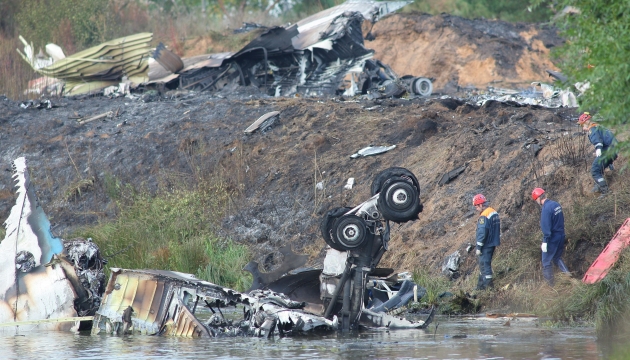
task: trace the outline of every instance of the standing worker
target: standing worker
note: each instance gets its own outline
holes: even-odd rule
[[[592,121],[591,113],[585,112],[578,118],[578,124],[582,126],[583,130],[588,132],[589,141],[597,148],[595,153],[596,157],[592,163],[591,174],[596,183],[592,192],[599,192],[603,194],[607,193],[609,189],[606,181],[604,177],[604,169],[608,167],[613,171],[613,162],[617,157],[617,150],[615,146],[618,142],[610,130]]]
[[[487,206],[487,201],[484,195],[478,194],[473,197],[473,205],[480,214],[477,224],[476,233],[476,254],[479,258],[479,262],[480,276],[479,274],[476,290],[482,290],[493,287],[493,273],[491,265],[493,254],[496,246],[500,246],[500,221],[498,213],[493,209]]]
[[[542,207],[540,223],[541,229],[543,233],[543,238],[541,247],[542,253],[543,276],[550,286],[554,286],[554,277],[552,263],[554,263],[562,272],[569,273],[569,271],[561,258],[564,252],[565,246],[565,239],[564,218],[561,204],[546,198],[545,190],[541,188],[535,188],[532,192],[532,199]]]

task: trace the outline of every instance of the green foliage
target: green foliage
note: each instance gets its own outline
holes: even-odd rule
[[[580,110],[597,111],[603,119],[602,123],[613,128],[617,135],[628,132],[628,115],[630,111],[630,65],[628,61],[630,54],[630,10],[627,0],[614,0],[605,2],[581,0],[562,0],[557,3],[559,9],[570,6],[578,9],[580,13],[567,15],[558,18],[557,23],[562,30],[561,34],[567,41],[565,45],[557,49],[553,54],[560,63],[561,70],[571,77],[571,82],[590,82],[590,87],[581,98]],[[630,144],[627,139],[619,145],[625,154],[630,154]]]
[[[35,45],[35,51],[49,42],[53,42],[61,46],[66,50],[92,46],[106,40],[105,33],[108,11],[108,1],[95,0],[22,0],[17,16],[18,30],[28,41],[32,41]]]
[[[448,13],[454,15],[472,19],[481,17],[516,22],[516,21],[533,22],[547,22],[551,15],[551,10],[546,7],[530,8],[526,2],[511,0],[415,0],[414,3],[404,8],[403,11],[419,11],[431,14]]]
[[[595,321],[598,337],[603,338],[608,338],[617,334],[623,334],[627,335],[630,328],[626,325],[630,319],[630,276],[630,254],[626,250],[615,266],[603,280],[595,284],[589,285],[580,283],[572,288],[571,293],[558,299],[550,308],[548,314],[562,320],[566,320],[579,317],[583,319]]]
[[[80,230],[76,236],[91,237],[99,246],[110,267],[138,269],[162,269],[197,274],[202,278],[207,279],[224,286],[245,289],[248,281],[241,268],[247,263],[249,255],[246,247],[218,237],[214,229],[229,195],[225,188],[219,185],[204,185],[192,190],[177,190],[160,192],[156,196],[131,191],[111,177],[105,183],[111,198],[118,199],[119,213],[116,220]]]
[[[197,272],[198,277],[216,284],[232,284],[232,288],[240,291],[244,291],[251,286],[252,280],[250,276],[242,270],[249,260],[250,256],[245,246],[238,245],[230,241],[215,241],[206,244],[205,253],[209,260],[206,266]]]
[[[439,295],[449,290],[450,286],[449,280],[444,277],[432,275],[425,270],[418,269],[413,271],[413,279],[416,284],[425,288],[427,292],[426,294],[420,301],[428,305],[437,305],[440,303],[440,299]]]

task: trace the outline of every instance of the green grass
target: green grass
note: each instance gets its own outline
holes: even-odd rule
[[[99,246],[110,267],[137,269],[163,269],[195,274],[202,279],[239,290],[245,290],[251,281],[247,273],[241,271],[250,258],[247,247],[235,243],[229,239],[221,238],[215,230],[230,196],[228,190],[219,183],[200,185],[191,190],[179,189],[159,192],[155,195],[137,191],[121,185],[109,178],[106,186],[108,194],[117,201],[119,208],[117,219],[79,230],[75,235],[87,238],[91,237]]]
[[[450,290],[451,286],[449,280],[442,276],[435,276],[430,274],[425,270],[417,270],[419,269],[413,271],[413,279],[416,284],[425,288],[427,292],[425,296],[420,301],[428,305],[439,305],[440,301],[441,301],[439,295]]]

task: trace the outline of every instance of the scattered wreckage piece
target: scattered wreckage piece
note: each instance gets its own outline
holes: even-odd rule
[[[426,290],[415,285],[408,274],[393,275],[393,269],[376,268],[388,247],[390,227],[389,221],[400,223],[415,220],[423,209],[419,196],[419,183],[414,174],[405,168],[394,167],[383,170],[376,175],[371,186],[372,198],[354,208],[340,207],[328,211],[320,223],[320,230],[328,248],[322,269],[302,269],[287,273],[276,280],[271,280],[275,275],[261,281],[257,267],[249,266],[245,268],[254,274],[255,287],[281,292],[291,300],[301,302],[305,310],[339,324],[344,331],[361,327],[394,329],[399,328],[425,328],[432,320],[434,309],[430,310],[427,318],[423,321],[411,321],[397,316],[412,299],[416,300],[426,294]]]
[[[152,33],[141,33],[112,40],[63,58],[57,60],[46,66],[40,67],[41,64],[35,63],[32,59],[32,49],[25,48],[26,55],[18,50],[20,54],[33,68],[37,72],[48,77],[63,80],[65,84],[63,92],[66,96],[98,92],[107,87],[118,84],[125,77],[135,86],[148,81],[147,73],[149,66],[148,62],[150,50],[149,44],[152,39]]]
[[[514,103],[514,106],[537,105],[550,108],[567,107],[577,107],[576,95],[569,89],[562,89],[554,87],[550,85],[538,82],[533,82],[532,87],[523,90],[503,89],[488,87],[486,93],[470,96],[468,100],[474,103],[478,106],[482,106],[489,101],[498,101],[506,103]],[[541,91],[537,90],[535,86],[541,86]]]
[[[622,225],[614,236],[583,276],[582,282],[588,284],[593,284],[605,278],[609,271],[619,258],[623,250],[630,245],[630,218],[628,218]]]
[[[383,170],[375,176],[371,188],[372,198],[353,208],[341,207],[333,209],[325,214],[320,225],[322,236],[331,249],[328,250],[320,280],[321,284],[321,297],[326,308],[325,318],[337,312],[343,331],[359,327],[366,304],[368,285],[368,276],[373,273],[389,245],[390,231],[389,221],[399,223],[416,220],[423,208],[419,196],[420,187],[417,179],[413,173],[404,168],[393,167]],[[372,317],[367,319],[379,320]],[[343,252],[339,255],[336,251]]]
[[[121,335],[133,333],[170,336],[197,337],[238,336],[258,336],[267,337],[277,335],[282,336],[317,331],[331,331],[337,328],[336,318],[331,320],[303,311],[304,303],[291,300],[284,295],[268,290],[255,290],[245,294],[197,279],[193,275],[171,271],[112,269],[112,273],[104,295],[102,304],[94,318],[93,335],[102,332]],[[215,312],[212,308],[217,308],[236,305],[243,306],[243,316],[241,320],[226,319],[221,311]],[[214,313],[207,322],[202,322],[194,314],[201,299]]]
[[[407,93],[410,96],[418,96],[427,97],[431,95],[433,91],[433,84],[431,79],[423,77],[415,77],[411,75],[407,75],[400,77],[387,65],[378,60],[369,59],[365,61],[365,65],[358,77],[358,81],[355,82],[354,77],[351,78],[351,87],[343,94],[352,96],[357,93],[364,94],[368,94],[368,97],[373,99],[383,97],[400,97]]]
[[[381,154],[396,148],[396,145],[386,146],[373,146],[371,145],[369,146],[361,149],[354,154],[353,154],[349,156],[354,159],[355,158],[376,155]]]
[[[173,73],[177,73],[184,68],[184,64],[180,57],[168,49],[166,47],[161,41],[154,51],[152,57],[161,65],[167,70]]]
[[[67,243],[52,235],[50,223],[45,214],[30,183],[30,178],[25,158],[21,157],[12,162],[18,197],[5,223],[6,235],[0,246],[0,322],[4,326],[27,324],[33,325],[21,329],[56,330],[78,329],[82,325],[78,316],[91,316],[100,303],[99,280],[102,274],[102,259],[99,252],[90,247],[81,245],[79,240]]]
[[[262,289],[267,289],[268,285],[276,281],[281,277],[292,270],[302,267],[308,260],[308,255],[299,255],[293,252],[290,245],[286,245],[278,249],[278,251],[284,260],[280,266],[272,272],[263,273],[259,271],[259,265],[256,261],[251,261],[243,268],[252,274],[253,278],[253,283],[249,290]],[[285,292],[272,289],[273,290],[279,292]]]
[[[455,278],[458,274],[460,264],[461,260],[461,256],[459,250],[456,251],[449,255],[445,258],[442,267],[442,273],[450,279]]]
[[[444,174],[438,183],[439,187],[449,183],[456,178],[462,173],[466,170],[467,164],[464,164]]]
[[[97,120],[105,118],[109,118],[113,117],[114,114],[113,111],[109,111],[92,117],[80,119],[77,120],[80,125],[84,124]]]
[[[179,71],[172,71],[177,66],[171,66],[162,51],[157,51],[153,54],[157,61],[150,65],[148,85],[169,89],[177,88],[204,91],[219,91],[223,89],[234,89],[238,86],[256,86],[269,96],[289,96],[297,93],[309,96],[335,95],[340,89],[346,75],[362,73],[367,60],[372,58],[374,51],[365,48],[361,24],[365,19],[374,22],[412,2],[409,1],[391,1],[351,0],[300,20],[295,24],[285,27],[246,26],[239,33],[250,31],[256,36],[238,51],[207,55],[181,60],[184,66]],[[160,62],[168,62],[164,67]]]
[[[268,128],[275,122],[276,118],[280,113],[279,111],[272,111],[261,116],[244,131],[246,133],[252,133],[260,128],[264,132]]]

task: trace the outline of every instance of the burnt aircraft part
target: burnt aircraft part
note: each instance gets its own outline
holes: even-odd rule
[[[255,86],[268,95],[273,96],[289,96],[298,93],[310,96],[334,95],[340,91],[345,76],[349,73],[358,73],[363,72],[365,61],[373,57],[374,51],[365,48],[361,26],[364,18],[374,22],[380,18],[404,6],[410,2],[379,2],[367,0],[347,2],[320,12],[287,27],[277,27],[267,28],[250,25],[243,30],[258,31],[258,36],[236,52],[210,55],[187,63],[187,59],[183,59],[184,67],[179,74],[165,74],[162,67],[153,66],[149,71],[150,83],[172,89],[175,79],[179,78],[179,88],[212,91],[218,91],[226,87],[235,89],[237,85]]]
[[[336,313],[340,320],[342,330],[348,330],[363,325],[368,321],[368,326],[389,326],[405,328],[423,327],[429,324],[423,321],[415,323],[402,319],[398,319],[385,314],[366,312],[366,285],[387,248],[390,230],[388,221],[403,222],[417,219],[418,215],[423,209],[419,197],[419,187],[416,176],[405,168],[389,168],[377,174],[371,186],[372,198],[349,210],[345,208],[337,208],[327,213],[319,226],[326,243],[332,244],[324,261],[324,269],[320,277],[320,295],[326,307],[325,317]],[[410,294],[401,295],[394,302],[398,305],[410,300]],[[337,299],[343,292],[341,310]],[[343,271],[339,268],[343,261],[345,265]],[[361,245],[348,247],[348,243]],[[339,252],[337,247],[348,252]],[[362,236],[367,236],[361,243]]]
[[[327,212],[320,223],[320,230],[325,241],[327,245],[336,250],[341,251],[346,251],[341,244],[337,242],[333,236],[333,226],[337,219],[352,209],[348,207],[340,207],[331,210]]]
[[[271,272],[265,273],[260,272],[258,262],[250,261],[243,269],[251,273],[253,277],[253,281],[252,285],[248,291],[251,291],[257,289],[267,289],[269,284],[275,282],[290,271],[303,266],[308,259],[308,255],[299,255],[293,252],[289,244],[278,249],[278,251],[283,257],[283,262],[278,268]]]
[[[168,49],[166,47],[161,41],[154,51],[152,57],[167,70],[173,73],[177,73],[184,68],[184,64],[180,57]]]
[[[6,228],[6,235],[0,246],[0,323],[17,322],[30,322],[33,326],[19,328],[23,330],[68,330],[80,327],[79,320],[71,321],[74,317],[88,315],[101,296],[97,293],[92,295],[76,274],[81,270],[65,258],[62,240],[53,236],[50,227],[50,223],[40,205],[30,180],[26,159],[22,157],[13,161],[14,178],[17,189],[17,200],[4,224]],[[49,322],[60,318],[59,322]]]
[[[32,253],[24,250],[17,253],[15,260],[15,265],[16,269],[20,271],[25,273],[31,271],[35,266],[35,259]]]
[[[419,212],[421,212],[421,205],[418,191],[413,184],[403,179],[396,179],[385,183],[382,188],[379,194],[379,209],[383,217],[388,220],[399,223],[417,219]]]
[[[410,96],[421,96],[426,97],[431,95],[433,90],[432,80],[424,77],[415,77],[411,75],[407,75],[400,77],[387,65],[378,60],[371,59],[366,61],[363,71],[359,77],[359,91],[363,94],[370,94],[372,98],[385,97],[400,97],[406,94]]]
[[[343,251],[360,248],[368,239],[370,233],[367,228],[368,226],[366,222],[360,217],[355,215],[345,215],[340,217],[335,221],[332,230],[333,238],[341,247]]]
[[[431,80],[427,78],[421,78],[416,78],[412,81],[411,86],[411,92],[417,95],[426,97],[431,95],[433,90],[433,85]]]
[[[303,310],[306,304],[301,301],[295,301],[282,294],[267,290],[255,290],[246,295],[196,278],[189,274],[165,271],[113,269],[101,307],[94,318],[93,334],[104,332],[113,334],[138,333],[172,336],[198,337],[231,336],[253,336],[268,337],[278,335],[289,335],[315,331],[333,331],[337,326],[337,319],[328,320]],[[205,324],[196,318],[192,309],[202,299],[214,314]],[[220,308],[226,306],[243,306],[243,319],[239,321],[225,319]]]
[[[447,184],[456,178],[462,173],[466,170],[466,165],[464,164],[454,169],[443,175],[438,184],[441,186]]]

